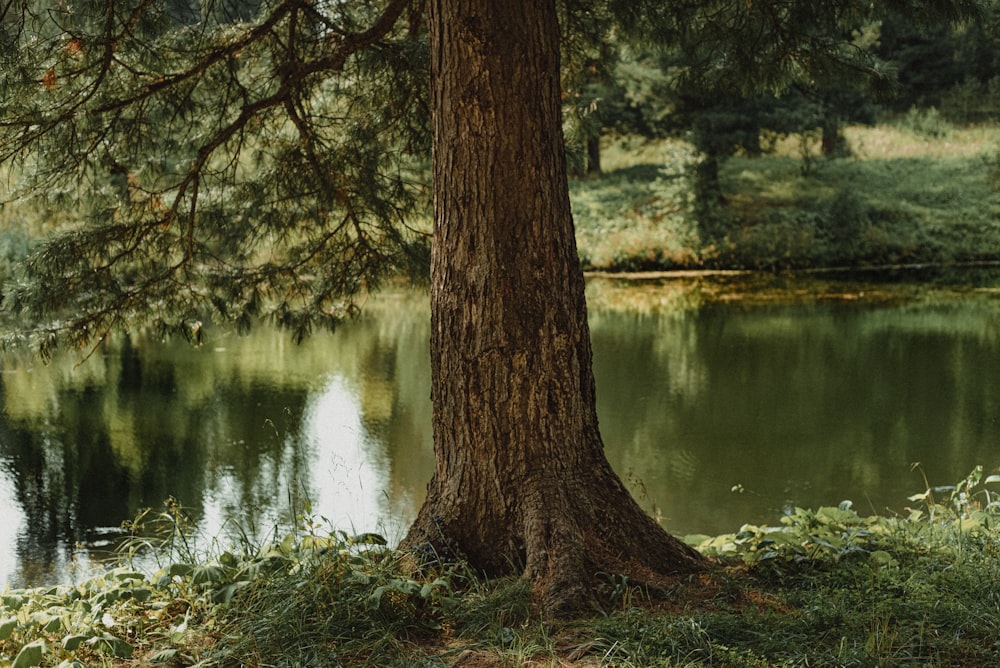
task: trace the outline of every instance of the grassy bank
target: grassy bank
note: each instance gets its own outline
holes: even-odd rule
[[[1000,126],[960,128],[952,126],[931,111],[920,111],[878,127],[849,127],[844,130],[847,151],[832,160],[819,155],[819,136],[765,137],[770,151],[758,157],[739,155],[722,161],[719,174],[724,201],[707,208],[695,204],[691,172],[699,157],[690,144],[679,140],[646,140],[634,137],[609,137],[603,142],[602,175],[573,180],[570,184],[581,261],[586,269],[614,272],[689,269],[774,269],[926,263],[947,264],[1000,259]],[[52,232],[56,225],[37,214],[30,202],[0,208],[0,278],[11,276],[11,268],[23,261],[35,240]]]
[[[1000,510],[992,491],[997,479],[975,470],[966,480],[911,496],[908,509],[893,517],[860,517],[846,502],[835,508],[797,509],[770,527],[746,526],[732,535],[688,538],[715,561],[713,568],[700,575],[662,583],[658,588],[640,587],[615,574],[595,574],[601,601],[590,617],[557,624],[537,618],[528,586],[518,578],[484,582],[458,565],[414,573],[375,536],[325,535],[308,517],[297,532],[280,541],[199,556],[184,552],[176,506],[135,526],[143,534],[128,546],[141,551],[159,534],[161,569],[150,576],[124,567],[75,585],[5,592],[0,607],[0,660],[16,666],[149,665],[253,666],[364,665],[385,667],[614,666],[996,666],[1000,662]]]
[[[927,263],[945,264],[1000,259],[1000,195],[996,156],[1000,131],[991,127],[958,128],[918,113],[887,126],[846,128],[848,155],[831,159],[819,156],[818,138],[774,137],[772,152],[759,157],[736,156],[721,163],[720,178],[724,201],[706,210],[696,210],[689,173],[697,157],[686,143],[672,140],[642,141],[630,137],[605,141],[604,175],[572,182],[571,189],[581,258],[587,269],[625,271],[658,269],[735,268],[763,269]]]

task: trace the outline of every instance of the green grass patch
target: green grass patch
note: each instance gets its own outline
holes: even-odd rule
[[[331,665],[492,667],[497,666],[990,666],[1000,665],[1000,502],[995,492],[1000,476],[986,476],[979,467],[964,480],[911,495],[908,508],[894,516],[861,516],[846,501],[837,507],[792,510],[773,526],[745,526],[732,535],[688,537],[717,564],[702,574],[643,588],[616,574],[594,574],[603,613],[560,624],[540,618],[532,606],[530,586],[518,578],[482,581],[460,565],[417,570],[376,536],[318,532],[318,523],[305,517],[298,530],[280,540],[197,558],[186,551],[182,515],[174,504],[156,518],[162,531],[150,533],[146,522],[135,523],[123,559],[158,545],[159,566],[155,573],[139,572],[125,565],[76,585],[4,592],[0,606],[0,660],[15,666],[152,665]]]
[[[818,139],[803,142],[801,137],[774,137],[772,152],[759,157],[735,156],[723,162],[719,173],[725,201],[710,207],[696,207],[692,198],[691,169],[698,158],[689,145],[677,140],[637,142],[633,139],[609,139],[605,144],[605,175],[572,182],[571,189],[581,260],[587,269],[618,271],[661,269],[741,268],[754,269],[872,266],[917,263],[949,264],[1000,260],[1000,195],[996,154],[1000,132],[996,127],[956,128],[941,120],[911,115],[892,125],[847,128],[848,155],[829,159],[819,157]]]

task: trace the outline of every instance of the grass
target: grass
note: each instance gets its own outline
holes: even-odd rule
[[[594,575],[605,614],[557,624],[540,618],[532,608],[530,585],[516,577],[484,582],[459,565],[416,572],[376,537],[323,533],[306,517],[298,531],[280,540],[197,557],[188,553],[175,533],[184,529],[176,505],[158,516],[164,529],[157,573],[139,573],[124,565],[78,585],[5,592],[0,607],[0,660],[15,666],[149,665],[256,666],[504,667],[833,666],[992,666],[1000,664],[1000,503],[994,489],[1000,476],[985,477],[978,467],[965,480],[910,496],[911,507],[897,516],[860,516],[846,502],[835,508],[795,509],[774,526],[745,526],[732,535],[687,537],[717,563],[713,569],[651,590],[612,574]],[[124,556],[145,549],[151,540],[139,533]]]
[[[720,178],[725,202],[700,212],[691,198],[690,168],[697,158],[688,144],[675,140],[639,142],[635,138],[609,139],[605,144],[605,175],[572,182],[571,188],[580,254],[586,269],[616,271],[722,268],[733,269],[806,268],[920,263],[947,264],[1000,260],[1000,195],[996,157],[1000,133],[996,127],[954,128],[939,118],[911,115],[892,125],[847,128],[845,132],[850,154],[829,160],[818,156],[818,145],[792,137],[774,138],[772,152],[760,157],[735,156],[722,163]]]

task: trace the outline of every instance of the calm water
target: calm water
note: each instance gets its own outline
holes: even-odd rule
[[[432,469],[427,304],[421,295],[380,297],[357,322],[296,347],[281,333],[262,330],[244,338],[217,331],[204,348],[122,339],[81,363],[79,355],[65,355],[48,365],[7,360],[0,377],[0,582],[28,586],[83,578],[121,522],[171,496],[181,501],[205,538],[223,539],[235,525],[263,533],[304,509],[344,529],[376,530],[397,541],[416,512]],[[833,504],[849,497],[862,512],[901,509],[924,482],[910,464],[920,462],[934,484],[952,483],[977,464],[1000,465],[1000,299],[990,286],[932,299],[886,299],[856,286],[821,286],[839,298],[802,297],[798,284],[781,286],[793,304],[742,296],[735,287],[712,285],[713,301],[686,283],[662,282],[626,288],[619,284],[592,297],[592,328],[601,425],[610,461],[645,506],[676,534],[733,532],[744,522],[775,523],[787,506]]]

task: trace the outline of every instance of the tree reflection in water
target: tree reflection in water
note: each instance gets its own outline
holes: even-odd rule
[[[379,531],[397,541],[421,501],[433,467],[430,427],[428,317],[425,293],[384,294],[356,321],[295,347],[285,334],[263,328],[244,337],[214,331],[205,348],[120,338],[81,364],[79,354],[65,353],[45,367],[15,360],[4,362],[0,382],[0,540],[10,548],[0,551],[0,582],[34,586],[82,577],[110,531],[145,507],[158,508],[170,496],[183,503],[207,542],[236,526],[264,537],[306,509],[348,531]],[[650,510],[662,512],[664,525],[675,534],[733,532],[744,522],[775,523],[785,506],[836,504],[847,496],[861,510],[899,509],[923,483],[909,465],[920,460],[935,484],[952,483],[980,463],[989,469],[1000,463],[1000,308],[992,291],[939,300],[816,299],[781,305],[763,299],[709,303],[674,282],[594,296],[591,316],[599,412],[608,458]]]

